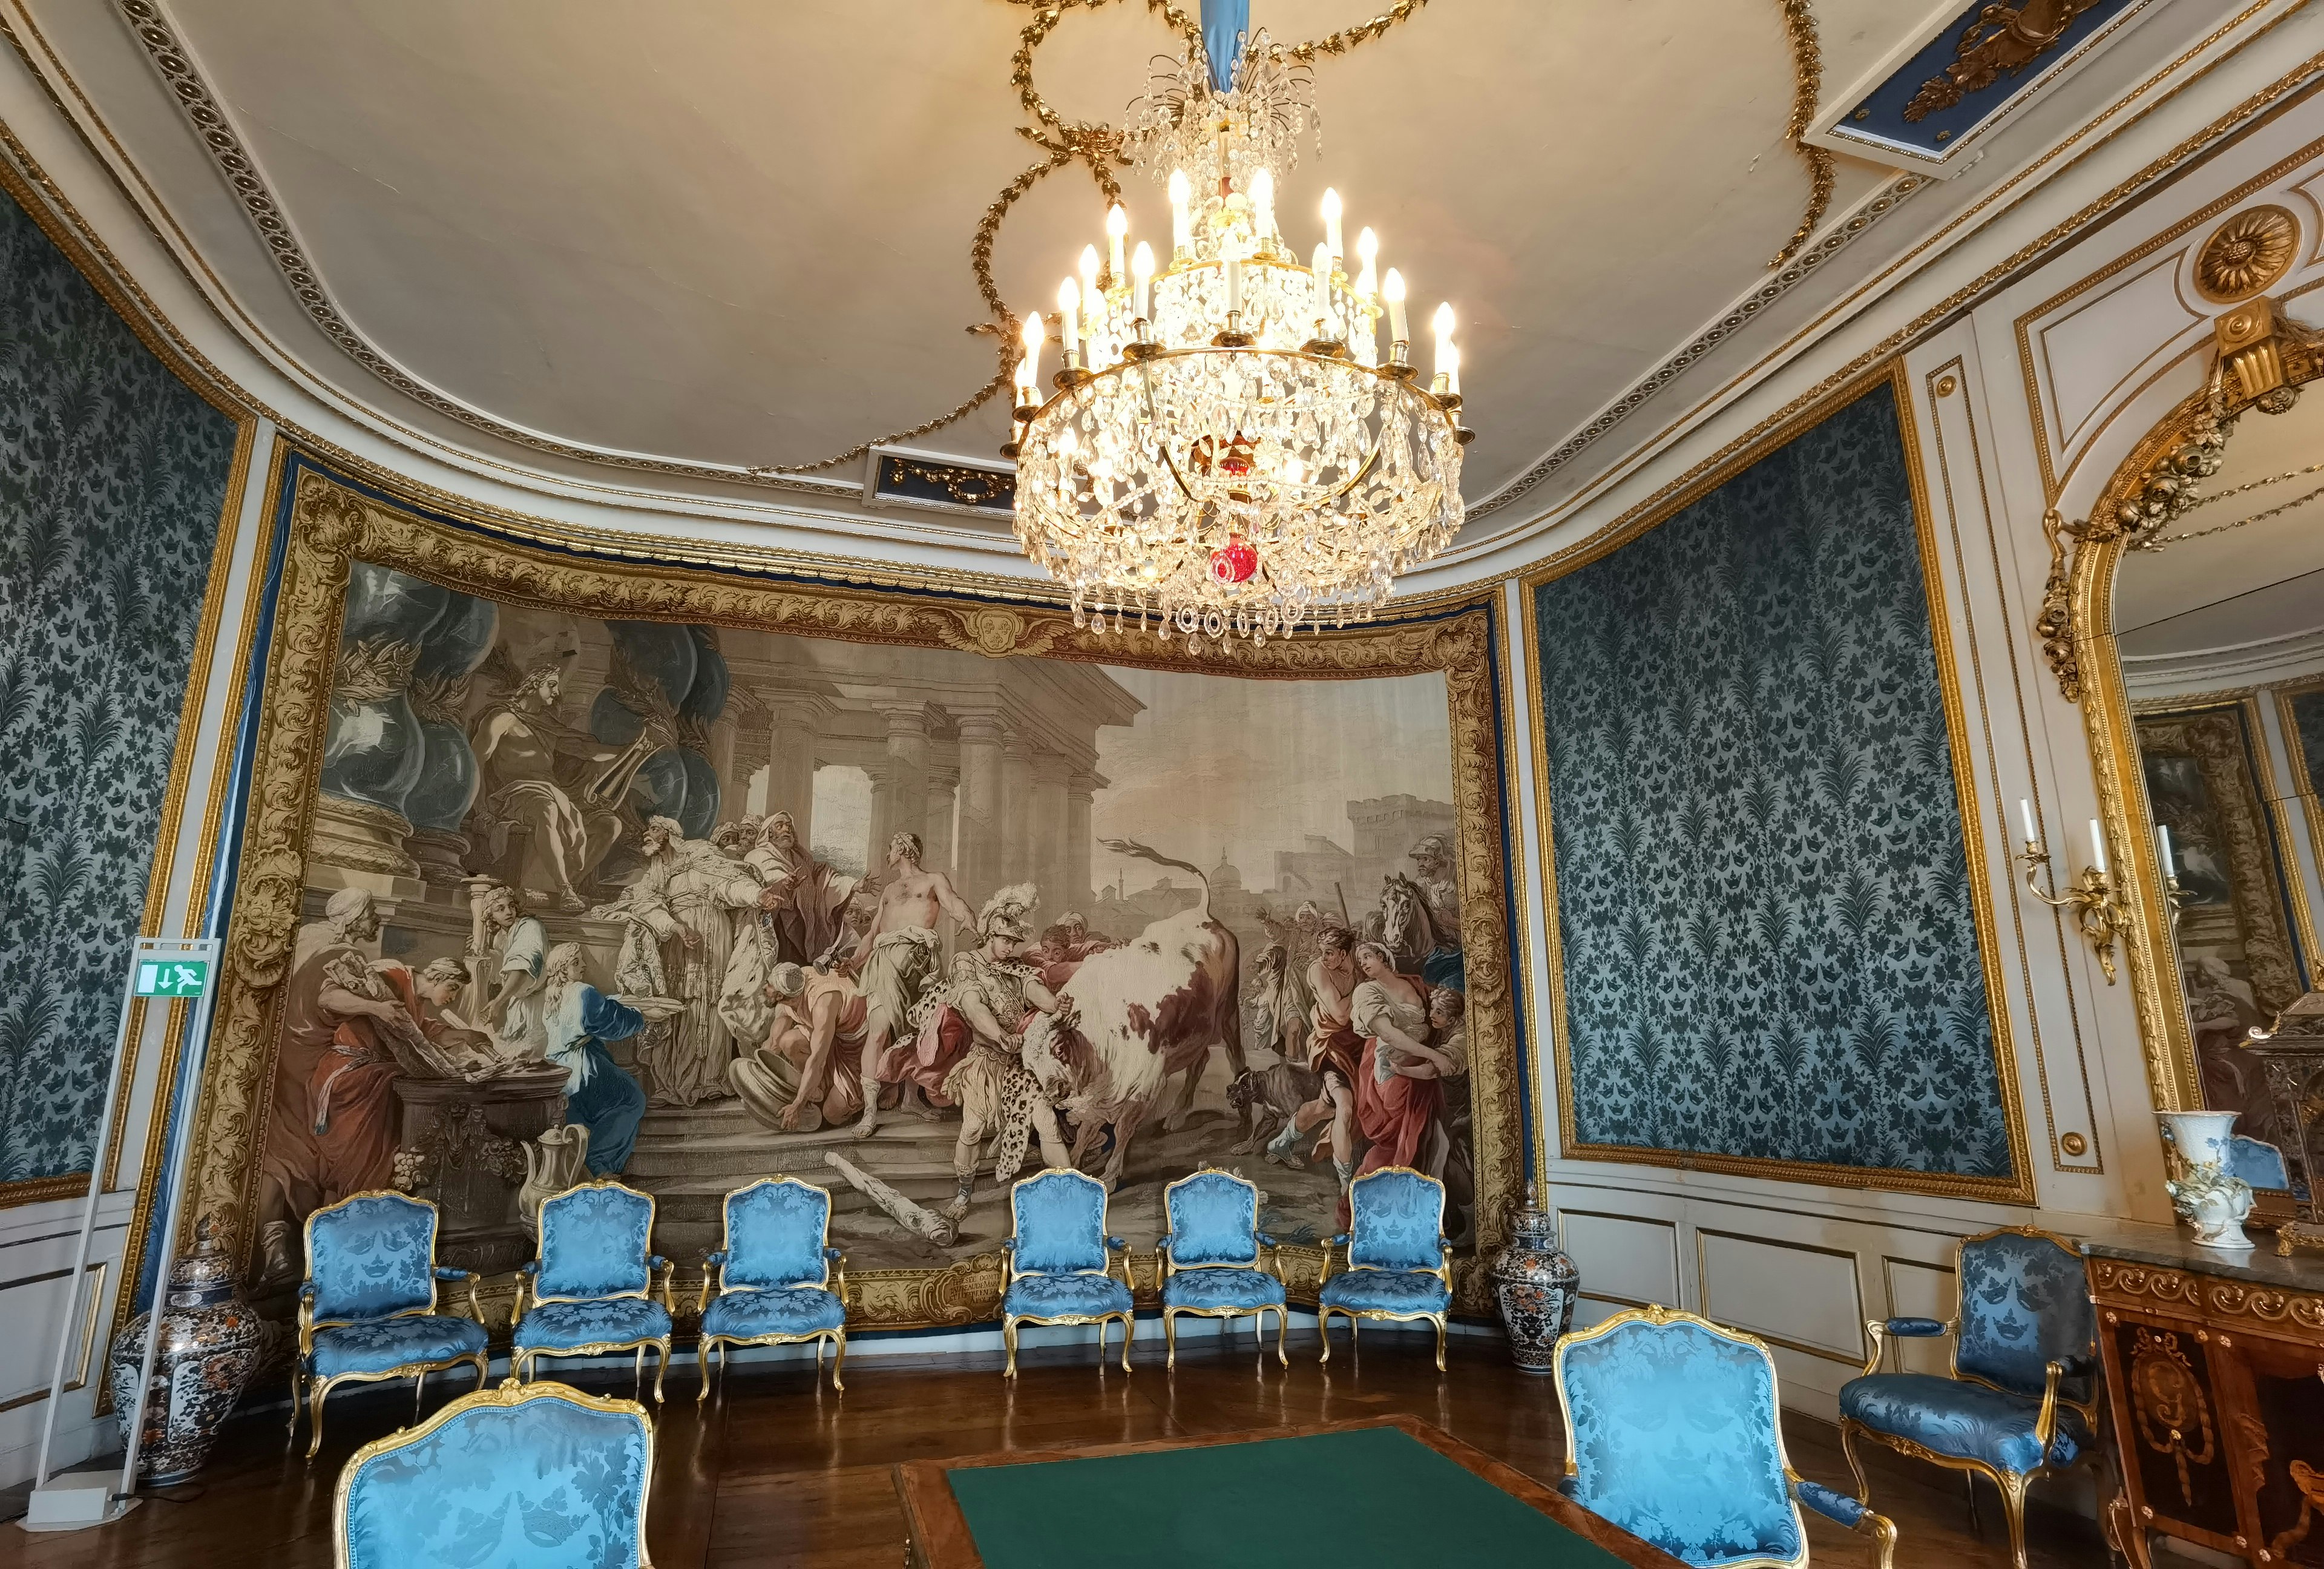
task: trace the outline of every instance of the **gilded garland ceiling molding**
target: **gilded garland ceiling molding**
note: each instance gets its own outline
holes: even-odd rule
[[[2163,65],[2101,112],[1923,237],[1578,488],[1533,518],[1486,538],[1457,544],[1432,565],[1440,569],[1502,554],[1573,519],[1587,506],[1635,478],[1642,467],[1725,411],[1829,332],[1870,309],[1947,251],[2048,191],[2049,182],[2070,174],[2116,134],[2154,113],[2302,9],[2308,0],[2255,0]],[[1621,513],[1610,525],[1553,551],[1539,566],[1596,549],[1601,533],[1635,531],[1635,521],[1740,449],[1967,309],[2209,151],[2229,134],[2255,125],[2324,72],[2324,53],[2304,60],[1937,302],[1753,424],[1721,448]],[[1470,521],[1517,497],[1498,494],[1468,508]],[[1528,474],[1512,485],[1539,484]]]

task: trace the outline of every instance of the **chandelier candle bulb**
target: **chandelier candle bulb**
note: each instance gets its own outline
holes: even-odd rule
[[[1460,372],[1460,352],[1458,346],[1448,340],[1443,342],[1440,348],[1440,363],[1443,368],[1440,374],[1443,382],[1443,395],[1457,402],[1461,398]]]
[[[1239,317],[1241,312],[1244,283],[1242,259],[1238,255],[1229,255],[1224,263],[1227,289],[1227,312],[1230,318]]]
[[[1335,328],[1336,302],[1330,282],[1335,259],[1327,242],[1319,242],[1314,253],[1311,267],[1315,287],[1316,337],[1323,339],[1339,339],[1344,336]]]
[[[1045,327],[1038,312],[1028,312],[1022,326],[1021,337],[1024,352],[1018,367],[1017,383],[1019,389],[1019,402],[1020,409],[1038,405],[1038,364]]]
[[[1253,212],[1253,235],[1262,248],[1275,237],[1276,230],[1274,205],[1275,196],[1273,177],[1268,170],[1262,168],[1255,172],[1250,180],[1250,196]]]
[[[1368,226],[1360,230],[1355,251],[1360,260],[1360,271],[1353,286],[1356,294],[1369,299],[1378,295],[1379,287],[1377,268],[1378,240],[1374,231]]]
[[[1342,202],[1334,189],[1327,188],[1323,196],[1321,208],[1325,227],[1324,244],[1330,255],[1335,262],[1344,255]]]
[[[1151,284],[1156,267],[1155,259],[1150,246],[1141,240],[1131,257],[1130,271],[1133,285],[1133,317],[1139,324],[1150,324],[1152,318],[1151,298]],[[1150,337],[1149,329],[1141,325],[1140,331],[1141,342]]]
[[[1065,367],[1069,371],[1078,367],[1078,321],[1079,291],[1074,280],[1069,277],[1060,283],[1057,298],[1062,346]]]
[[[1112,287],[1120,288],[1125,281],[1124,245],[1129,225],[1125,209],[1117,202],[1109,210],[1105,225],[1109,241],[1109,278]]]
[[[1434,336],[1434,371],[1440,378],[1451,373],[1450,361],[1453,353],[1452,337],[1455,325],[1454,314],[1448,301],[1440,304],[1434,315],[1432,324]]]
[[[1408,347],[1409,340],[1405,302],[1406,291],[1403,277],[1397,269],[1391,267],[1386,271],[1382,284],[1382,295],[1387,306],[1391,343],[1399,351]],[[1400,363],[1406,356],[1399,352],[1392,356]]]

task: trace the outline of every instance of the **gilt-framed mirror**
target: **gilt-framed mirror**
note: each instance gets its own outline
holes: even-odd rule
[[[2119,898],[2128,909],[2122,937],[2157,1108],[2234,1110],[2237,1132],[2281,1147],[2285,1141],[2247,1038],[2307,992],[2324,987],[2324,387],[2304,387],[2324,372],[2324,332],[2264,296],[2230,307],[2217,319],[2208,383],[2140,440],[2081,525],[2051,518],[2054,567],[2042,625],[2062,682],[2083,703]],[[2052,863],[2061,883],[2090,857],[2079,842]],[[2291,1195],[2262,1192],[2260,1215],[2290,1214]]]

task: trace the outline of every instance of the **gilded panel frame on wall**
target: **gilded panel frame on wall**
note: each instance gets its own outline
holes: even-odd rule
[[[2310,844],[2319,857],[2324,857],[2324,803],[2318,798],[2319,781],[2310,771],[2301,741],[2293,703],[2297,698],[2324,690],[2324,679],[2301,681],[2274,688],[2275,711],[2284,744],[2292,795],[2298,799],[2305,821]]]
[[[2036,1198],[1988,868],[1977,826],[1982,819],[1932,513],[1904,361],[1888,362],[1798,413],[1588,546],[1519,577],[1523,632],[1529,650],[1539,648],[1536,591],[1539,586],[1599,561],[1652,530],[1858,400],[1886,385],[1895,398],[1962,830],[1971,904],[1987,997],[1999,1095],[2006,1125],[2012,1174],[2004,1177],[1963,1177],[1895,1168],[1844,1167],[1771,1158],[1583,1142],[1577,1137],[1563,946],[1559,921],[1548,749],[1539,671],[1531,666],[1525,699],[1528,707],[1544,908],[1542,915],[1549,995],[1540,1013],[1552,1039],[1561,1152],[1567,1158],[1707,1171],[1784,1181],[2028,1204]]]
[[[491,600],[596,615],[754,628],[835,640],[949,649],[996,658],[1038,656],[1229,677],[1354,678],[1441,672],[1446,678],[1476,1108],[1474,1140],[1480,1234],[1476,1258],[1461,1260],[1459,1300],[1465,1310],[1484,1311],[1487,1288],[1478,1263],[1500,1241],[1502,1214],[1520,1196],[1526,1168],[1526,1062],[1510,973],[1511,879],[1498,680],[1499,599],[1494,588],[1342,632],[1187,652],[1136,637],[1075,628],[1064,606],[990,601],[929,581],[903,591],[665,564],[639,546],[622,558],[560,552],[458,517],[429,515],[300,460],[293,463],[285,559],[260,713],[238,885],[187,1179],[190,1213],[212,1215],[225,1241],[246,1260],[255,1242],[252,1221],[283,993],[306,880],[306,854],[350,563],[360,558]],[[859,1299],[851,1324],[870,1330],[970,1324],[997,1318],[1002,1268],[997,1252],[933,1268],[853,1271]],[[1323,1256],[1317,1248],[1283,1250],[1293,1292],[1312,1298]]]

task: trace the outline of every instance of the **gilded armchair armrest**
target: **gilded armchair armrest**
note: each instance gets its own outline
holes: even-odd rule
[[[2044,1389],[2036,1420],[2035,1434],[2041,1463],[2046,1465],[2049,1462],[2052,1443],[2056,1430],[2056,1414],[2061,1380],[2070,1373],[2070,1362],[2085,1360],[2075,1358],[2051,1361],[2046,1364]]]
[[[844,1315],[850,1305],[846,1278],[846,1257],[844,1250],[827,1246],[825,1251],[833,1272],[833,1290],[840,1302]]]
[[[714,1277],[721,1273],[729,1255],[725,1250],[722,1249],[706,1253],[703,1261],[703,1279],[696,1307],[696,1315],[698,1318],[706,1309],[715,1294]]]
[[[471,1318],[479,1324],[484,1324],[478,1291],[478,1284],[475,1273],[466,1269],[438,1265],[434,1268],[434,1278],[439,1281],[465,1281],[467,1285],[468,1308]]]
[[[1877,1371],[1886,1352],[1885,1337],[1909,1338],[1938,1338],[1952,1334],[1957,1331],[1958,1320],[1941,1321],[1922,1317],[1901,1316],[1879,1320],[1866,1320],[1866,1327],[1870,1352],[1861,1375],[1869,1377]]]
[[[1138,1290],[1128,1242],[1124,1238],[1110,1234],[1104,1238],[1104,1244],[1109,1251],[1119,1256],[1124,1282],[1133,1294]]]
[[[647,1260],[650,1273],[649,1296],[650,1300],[652,1274],[659,1272],[661,1278],[661,1303],[666,1311],[674,1315],[676,1310],[671,1293],[675,1267],[671,1260],[660,1254],[650,1254]]]
[[[298,1330],[299,1354],[302,1361],[312,1354],[314,1342],[314,1303],[318,1290],[312,1280],[306,1280],[299,1288]]]
[[[1334,1249],[1347,1247],[1351,1241],[1351,1233],[1339,1233],[1326,1239],[1323,1245],[1323,1260],[1319,1269],[1318,1281],[1319,1288],[1330,1277]]]
[[[1253,1234],[1256,1241],[1268,1251],[1267,1266],[1277,1279],[1279,1283],[1284,1281],[1280,1258],[1279,1244],[1275,1237],[1268,1233],[1255,1231]]]
[[[1896,1537],[1894,1523],[1853,1497],[1794,1475],[1789,1477],[1792,1498],[1799,1504],[1835,1522],[1873,1537],[1878,1546],[1879,1569],[1890,1569]]]
[[[1015,1262],[1017,1251],[1016,1241],[1013,1236],[1003,1240],[1001,1245],[1003,1256],[1004,1269],[1004,1290],[1016,1278],[1018,1272]]]
[[[537,1296],[537,1278],[540,1268],[538,1260],[519,1264],[517,1270],[516,1291],[512,1308],[512,1327],[521,1320],[527,1309],[527,1298],[529,1295]]]
[[[1156,1282],[1157,1289],[1174,1270],[1175,1263],[1171,1251],[1175,1240],[1175,1233],[1166,1232],[1157,1239]]]

